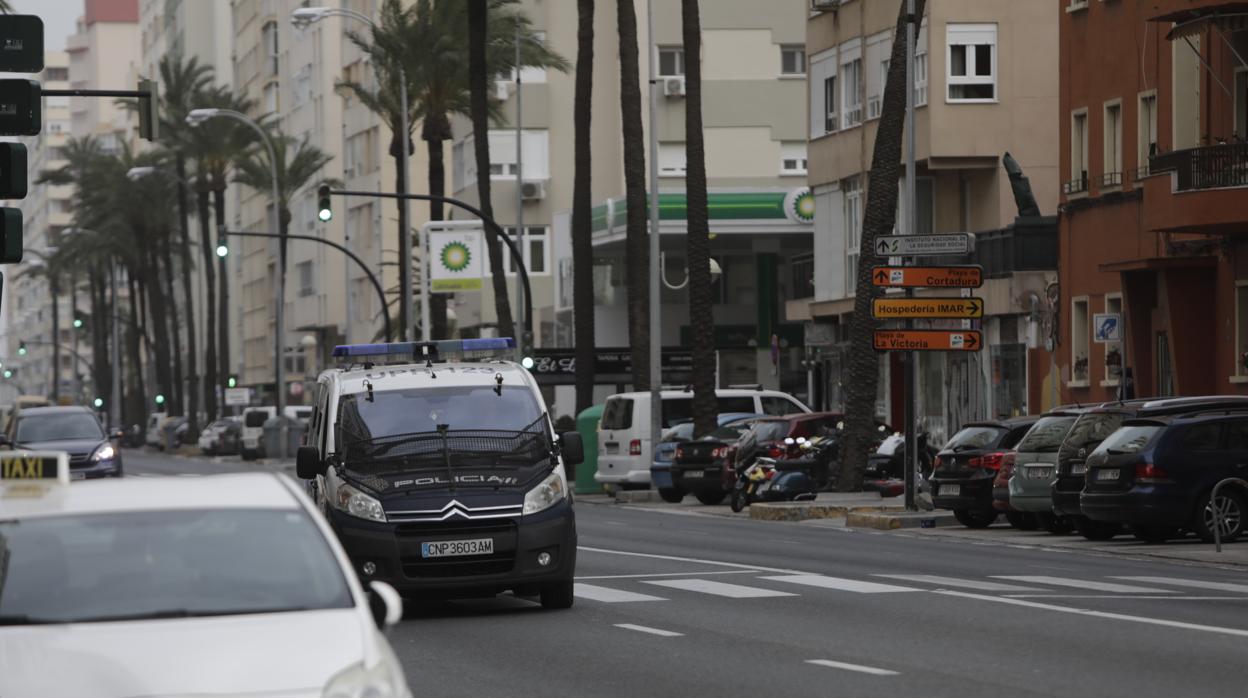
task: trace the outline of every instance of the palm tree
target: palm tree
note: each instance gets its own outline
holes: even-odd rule
[[[649,346],[650,340],[648,275],[650,266],[646,214],[647,210],[645,176],[644,134],[642,125],[637,26],[633,0],[617,0],[617,16],[619,44],[623,150],[627,218],[626,227],[625,263],[628,294],[628,329],[634,390],[650,390]]]
[[[594,21],[594,0],[578,0],[578,46],[575,83],[574,110],[574,183],[572,219],[574,355],[575,362],[576,410],[577,415],[592,405],[596,356],[594,341],[593,259],[591,218],[592,198],[591,180],[592,166],[591,139]]]
[[[708,199],[701,94],[701,51],[700,14],[698,0],[681,0],[686,90],[686,159],[687,225],[686,246],[687,252],[693,395],[692,406],[695,438],[709,433],[717,427],[717,406],[715,392],[715,362],[713,308],[710,272]]]
[[[31,278],[42,278],[48,284],[48,292],[51,299],[52,345],[52,372],[50,384],[50,398],[53,403],[59,402],[60,366],[60,317],[59,312],[60,302],[59,297],[62,290],[62,280],[67,271],[63,255],[58,255],[54,252],[49,254],[44,254],[35,250],[27,250],[27,254],[33,254],[41,259],[43,263],[24,267],[24,276]]]
[[[14,12],[14,10],[9,0],[0,0],[0,13],[6,14],[10,14]]]
[[[861,454],[865,454],[873,430],[878,379],[878,361],[873,345],[872,300],[877,294],[871,280],[875,237],[893,230],[896,215],[906,97],[906,0],[902,0],[898,18],[883,98],[881,116],[875,140],[860,247],[863,252],[858,259],[854,311],[849,322],[850,347],[846,385],[846,412],[844,437],[836,480],[840,489],[860,490],[863,475]],[[921,18],[924,14],[925,0],[915,0],[915,16]],[[915,425],[907,424],[904,429],[914,429]]]

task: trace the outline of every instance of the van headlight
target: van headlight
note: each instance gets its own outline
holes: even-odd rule
[[[323,698],[406,698],[411,695],[406,685],[405,679],[393,660],[386,659],[369,668],[365,668],[362,663],[351,666],[332,677],[322,692]]]
[[[106,443],[97,448],[91,457],[91,461],[96,463],[114,459],[116,452],[114,447],[110,444]]]
[[[356,488],[344,483],[339,483],[336,489],[335,494],[330,500],[334,508],[347,514],[358,518],[375,521],[385,522],[386,518],[383,507],[377,499],[360,491]]]
[[[534,514],[546,510],[567,497],[567,486],[556,470],[525,495],[523,510],[523,515]]]

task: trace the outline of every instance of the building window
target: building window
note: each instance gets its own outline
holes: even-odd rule
[[[68,68],[64,67],[47,67],[44,73],[44,80],[47,82],[58,82],[69,81]]]
[[[867,113],[865,117],[869,120],[879,118],[882,110],[882,97],[887,79],[888,70],[890,62],[891,42],[891,33],[886,31],[868,38],[866,43],[865,56],[865,79],[867,95]]]
[[[916,96],[915,101],[916,106],[925,106],[928,101],[928,41],[927,20],[923,19],[918,32],[915,61],[914,79]]]
[[[498,130],[489,132],[490,168],[491,178],[498,179],[516,178],[518,172],[525,181],[549,179],[549,134],[544,128],[523,131],[521,143],[523,161],[517,167],[516,156],[516,133],[512,130]],[[469,139],[464,140],[463,157],[475,161],[475,144]]]
[[[684,52],[683,48],[677,47],[661,47],[658,49],[659,59],[659,68],[658,75],[661,77],[670,77],[683,76],[685,72]]]
[[[658,160],[659,168],[659,176],[664,177],[684,177],[686,173],[686,147],[684,142],[667,142],[659,144]]]
[[[549,273],[549,231],[547,226],[526,226],[522,250],[527,271],[531,275],[545,275]],[[500,241],[501,250],[508,277],[516,274],[518,269],[509,247]],[[506,226],[505,230],[515,244],[520,245],[516,226]],[[489,271],[489,263],[487,257],[485,265],[487,274]]]
[[[996,102],[996,76],[997,26],[993,24],[948,24],[947,29],[948,53],[947,57],[948,73],[948,102]]]
[[[806,142],[781,142],[781,154],[780,175],[807,175],[807,151]]]
[[[264,87],[263,96],[264,108],[266,113],[273,114],[279,113],[280,106],[279,93],[279,83],[273,82]]]
[[[837,81],[837,77],[834,75],[824,80],[823,100],[824,108],[824,133],[832,133],[838,130],[838,121],[836,91]]]
[[[1101,184],[1103,188],[1113,187],[1122,185],[1121,128],[1121,100],[1115,100],[1104,105],[1103,122],[1103,171]]]
[[[1069,0],[1069,4],[1066,8],[1067,12],[1071,12],[1088,9],[1088,0]]]
[[[1085,296],[1072,300],[1071,331],[1071,355],[1072,365],[1070,386],[1086,386],[1088,381],[1089,333],[1089,323],[1088,300]]]
[[[1232,375],[1244,377],[1248,377],[1248,280],[1236,280],[1235,309],[1236,315],[1235,338],[1236,345],[1235,360],[1235,369]]]
[[[1065,189],[1067,194],[1073,194],[1086,192],[1088,188],[1088,145],[1087,108],[1072,112],[1071,133],[1071,168],[1070,177]]]
[[[787,76],[804,76],[806,73],[806,58],[804,46],[796,45],[798,46],[781,46],[781,74]]]
[[[268,62],[269,74],[276,76],[279,72],[279,51],[278,26],[276,22],[267,22],[262,29],[262,40]]]
[[[1138,176],[1147,176],[1150,171],[1150,158],[1157,152],[1157,100],[1156,91],[1154,90],[1139,96],[1138,114],[1137,155]]]
[[[861,90],[862,86],[862,61],[859,57],[841,65],[841,71],[843,90],[843,120],[842,118],[843,128],[848,128],[861,124],[862,116]]]
[[[810,91],[809,98],[810,118],[810,138],[817,138],[836,131],[838,118],[837,107],[837,49],[833,48],[816,54],[810,58],[808,68],[809,74],[808,83]]]
[[[1117,385],[1122,375],[1123,362],[1121,342],[1105,342],[1103,346],[1105,354],[1104,358],[1105,364],[1105,379],[1102,385],[1107,387]],[[1113,294],[1105,296],[1105,313],[1117,315],[1119,320],[1119,331],[1121,334],[1123,328],[1122,317],[1122,300],[1120,295]]]
[[[855,176],[844,180],[841,185],[844,198],[845,227],[847,244],[846,255],[846,296],[853,295],[855,291],[858,260],[860,253],[862,225],[862,202],[859,178]]]
[[[303,297],[310,296],[315,293],[313,278],[313,266],[311,261],[297,263],[296,269],[300,284],[299,296]]]

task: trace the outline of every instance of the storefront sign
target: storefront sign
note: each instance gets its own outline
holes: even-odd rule
[[[575,351],[571,349],[543,349],[534,349],[534,366],[530,370],[540,384],[573,384],[575,377]],[[596,359],[594,373],[596,384],[608,384],[631,383],[633,376],[630,350],[625,348],[595,349]],[[664,349],[661,355],[662,379],[664,383],[675,384],[688,383],[692,377],[692,353],[684,350]]]

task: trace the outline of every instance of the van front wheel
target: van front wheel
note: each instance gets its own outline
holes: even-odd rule
[[[574,600],[574,582],[569,579],[544,586],[540,592],[540,602],[543,608],[554,610],[572,608]]]

